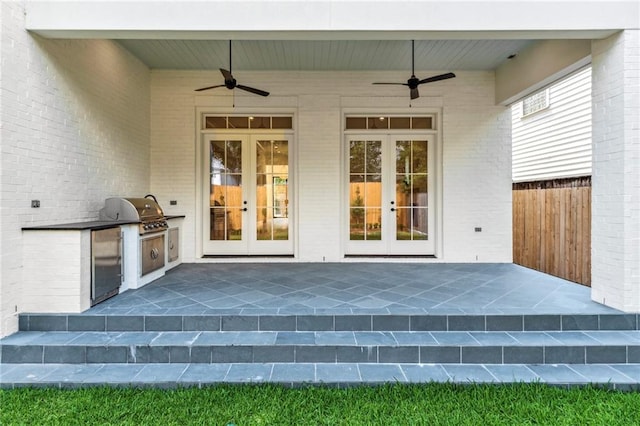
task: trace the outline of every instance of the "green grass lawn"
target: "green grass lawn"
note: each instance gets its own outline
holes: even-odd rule
[[[538,384],[493,386],[477,385],[428,384],[424,385],[393,385],[339,389],[316,387],[293,389],[272,385],[223,385],[200,389],[191,388],[171,390],[95,388],[73,390],[21,389],[0,391],[0,425],[82,424],[215,425],[475,425],[623,425],[640,425],[640,393],[626,393],[592,388],[560,389]]]

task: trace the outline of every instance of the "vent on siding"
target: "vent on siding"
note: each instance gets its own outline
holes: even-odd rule
[[[522,113],[522,117],[524,117],[545,109],[549,107],[549,103],[548,88],[542,91],[528,97],[523,100],[522,105],[523,110]]]

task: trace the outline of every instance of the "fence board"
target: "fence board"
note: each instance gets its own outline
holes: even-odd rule
[[[541,182],[513,184],[513,255],[515,263],[588,286],[591,285],[591,179],[583,178],[563,179]]]

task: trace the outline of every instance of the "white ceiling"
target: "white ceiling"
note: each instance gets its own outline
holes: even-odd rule
[[[411,40],[325,40],[321,41],[307,40],[233,40],[233,70],[292,70],[296,71],[361,70],[411,70]],[[536,40],[415,40],[415,70],[493,70],[506,60],[509,55],[518,53]],[[229,51],[228,40],[161,40],[124,39],[118,42],[152,69],[178,69],[199,70],[229,68]]]

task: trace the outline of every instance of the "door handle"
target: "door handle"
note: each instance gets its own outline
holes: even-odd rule
[[[389,209],[392,211],[390,212],[393,212],[397,210],[394,208]]]
[[[244,211],[248,211],[248,209],[249,208],[245,207],[241,210]]]

